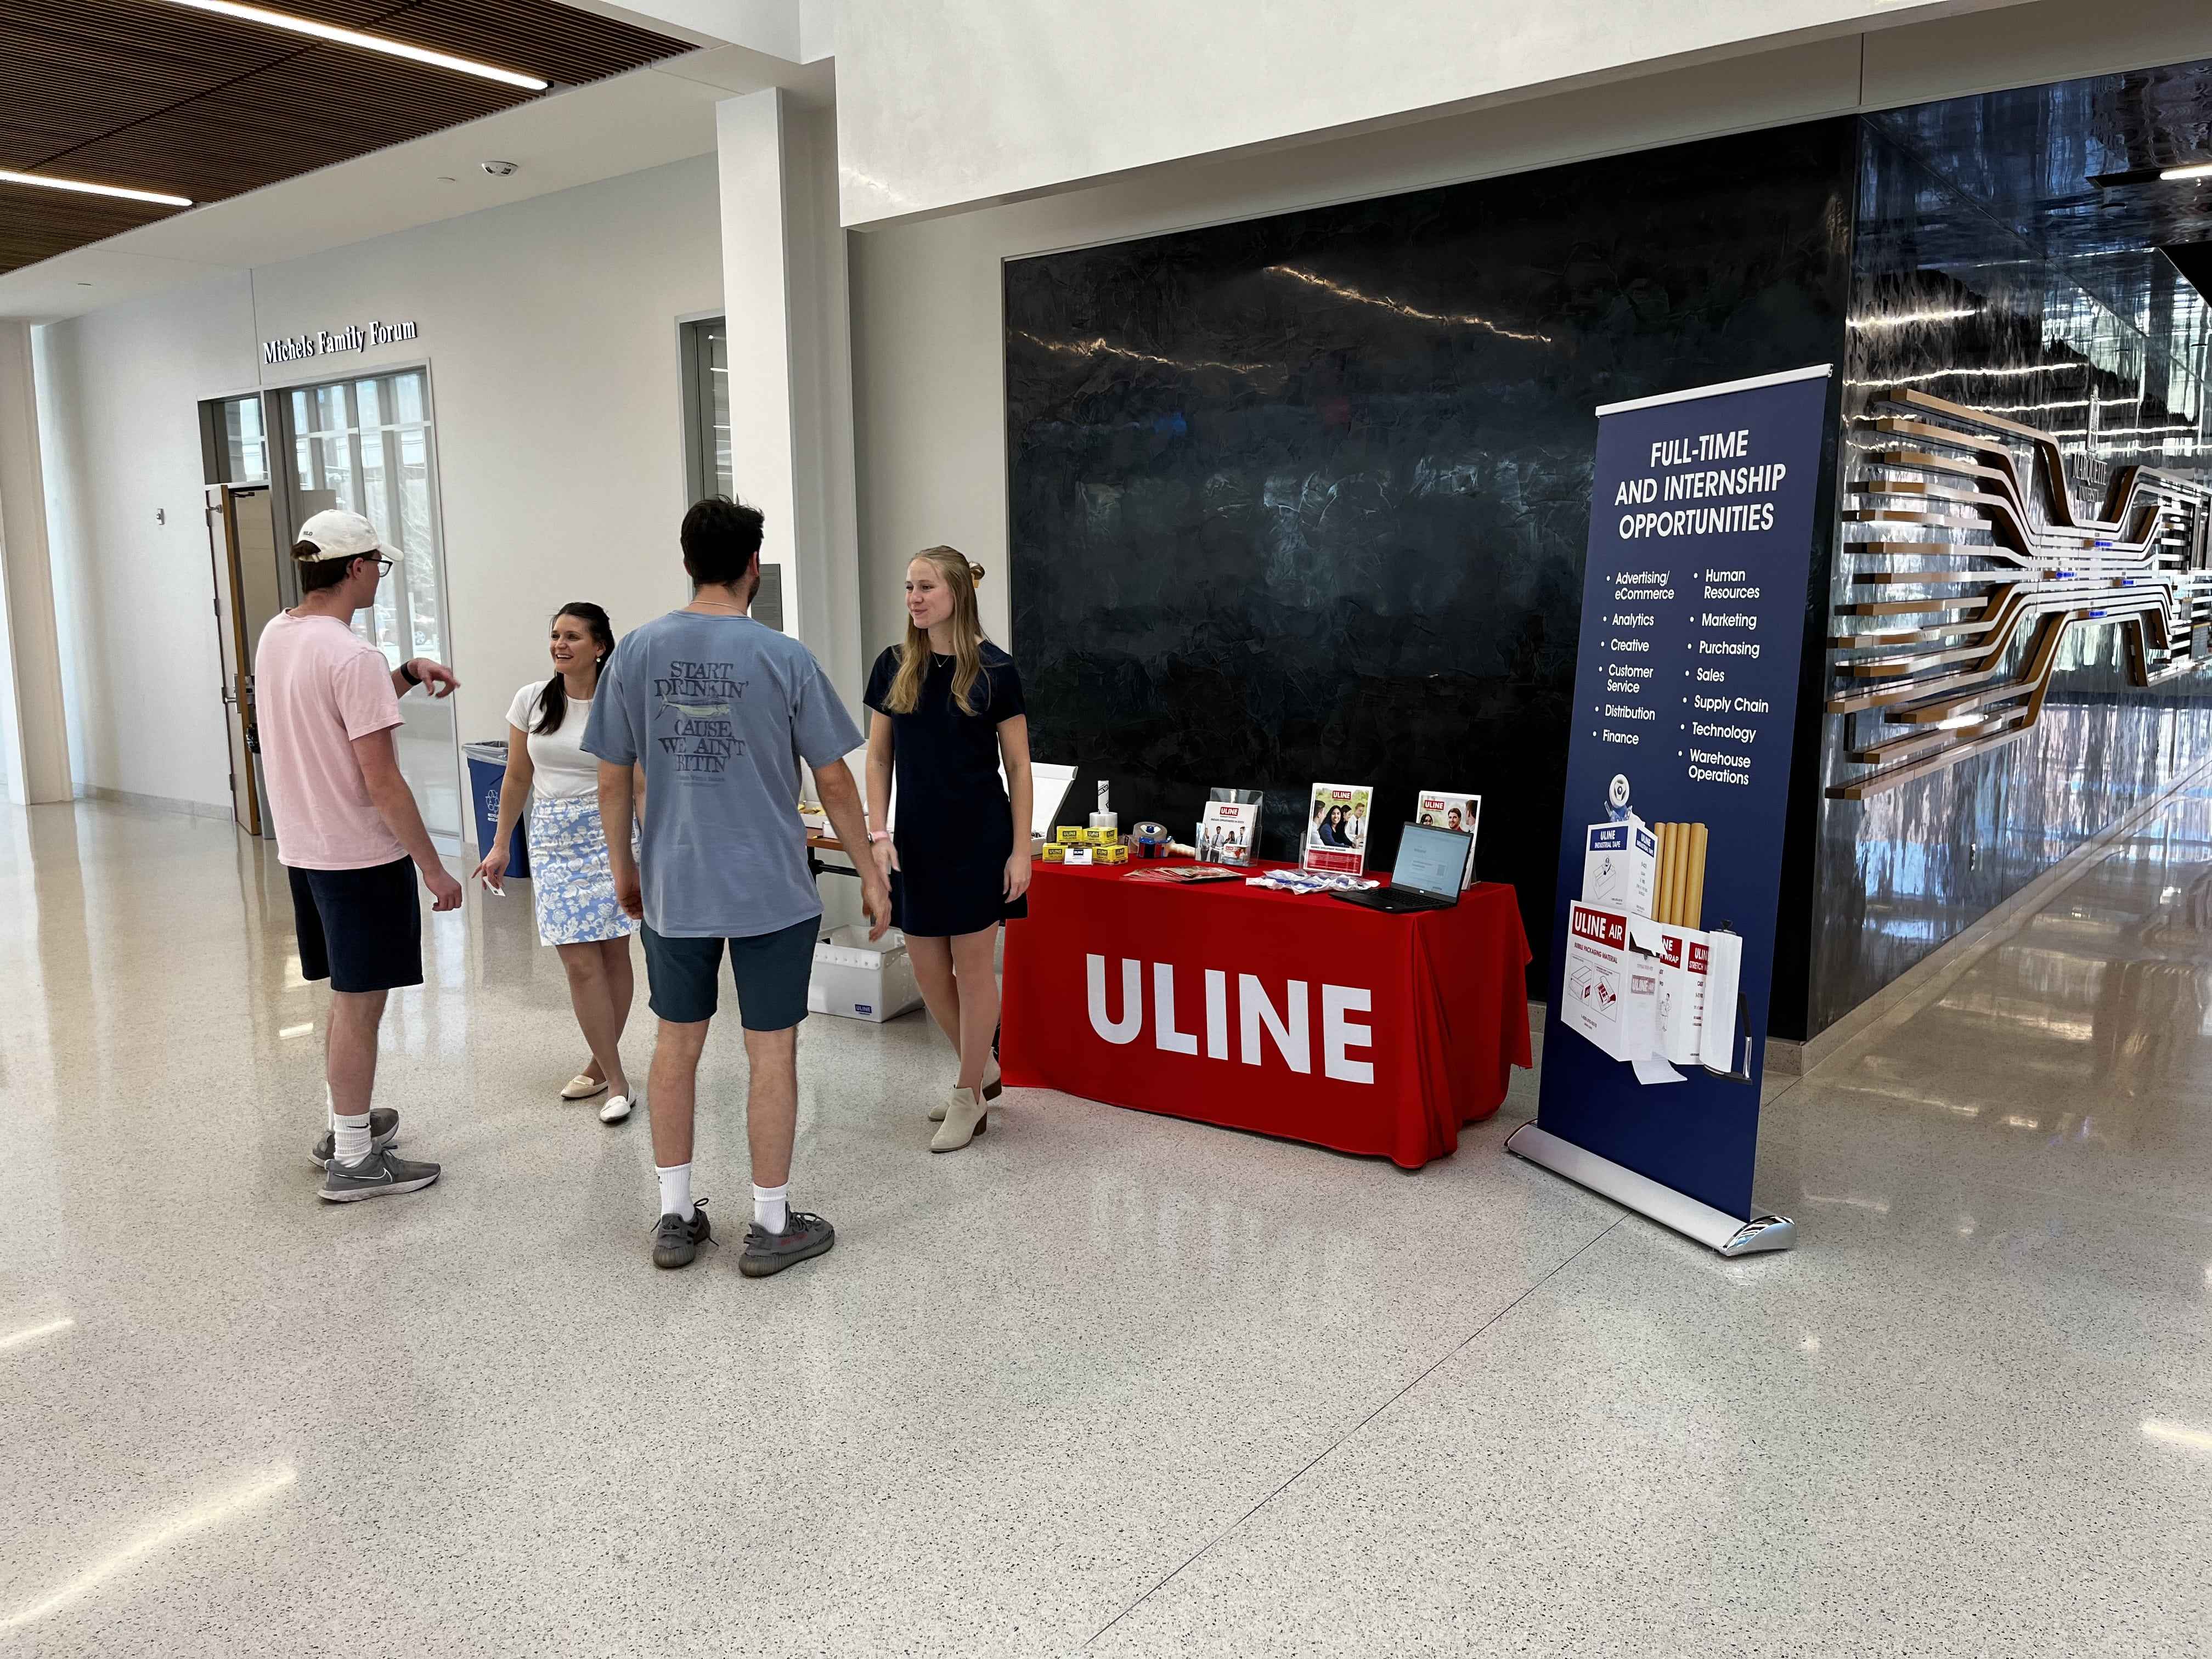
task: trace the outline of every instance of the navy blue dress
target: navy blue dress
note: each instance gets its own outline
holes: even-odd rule
[[[887,647],[874,663],[864,698],[866,707],[891,720],[897,799],[894,839],[899,866],[891,881],[895,923],[904,932],[931,938],[973,933],[1027,914],[1026,896],[1010,905],[1003,898],[1005,866],[1014,848],[1011,805],[1000,773],[999,724],[1026,712],[1019,674],[1010,655],[986,641],[981,647],[984,672],[971,693],[979,712],[965,714],[951,702],[954,658],[934,653],[914,712],[892,714],[885,706],[902,659],[899,647]]]

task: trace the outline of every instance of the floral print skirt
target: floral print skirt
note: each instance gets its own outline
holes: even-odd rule
[[[528,825],[528,846],[538,933],[542,945],[560,945],[624,938],[635,932],[638,925],[622,910],[617,900],[597,798],[550,799],[533,795]]]

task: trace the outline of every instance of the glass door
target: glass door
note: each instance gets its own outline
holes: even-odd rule
[[[447,593],[435,503],[434,447],[426,369],[415,368],[292,389],[284,395],[285,439],[292,453],[295,490],[312,499],[318,492],[343,509],[362,514],[378,528],[386,550],[401,560],[380,586],[376,605],[354,617],[355,630],[380,649],[394,667],[416,655],[452,661]],[[456,719],[452,700],[433,700],[418,692],[400,702],[404,722],[398,735],[398,759],[441,852],[459,853],[462,844],[462,803]]]

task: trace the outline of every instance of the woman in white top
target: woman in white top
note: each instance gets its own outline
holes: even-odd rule
[[[476,873],[489,885],[498,887],[511,860],[511,838],[526,799],[531,804],[527,838],[540,943],[556,947],[566,969],[574,1013],[592,1052],[592,1063],[562,1090],[562,1099],[582,1100],[611,1091],[599,1116],[611,1124],[629,1117],[634,1103],[618,1048],[635,994],[629,938],[636,927],[617,901],[598,804],[598,761],[580,749],[600,670],[616,644],[608,616],[594,603],[567,605],[552,620],[550,648],[556,675],[521,687],[508,712],[508,756],[494,844]]]

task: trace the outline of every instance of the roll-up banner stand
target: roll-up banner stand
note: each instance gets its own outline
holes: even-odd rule
[[[1508,1139],[1510,1149],[1729,1255],[1789,1247],[1795,1224],[1755,1210],[1751,1200],[1803,623],[1830,365],[1601,407],[1538,1116]]]

